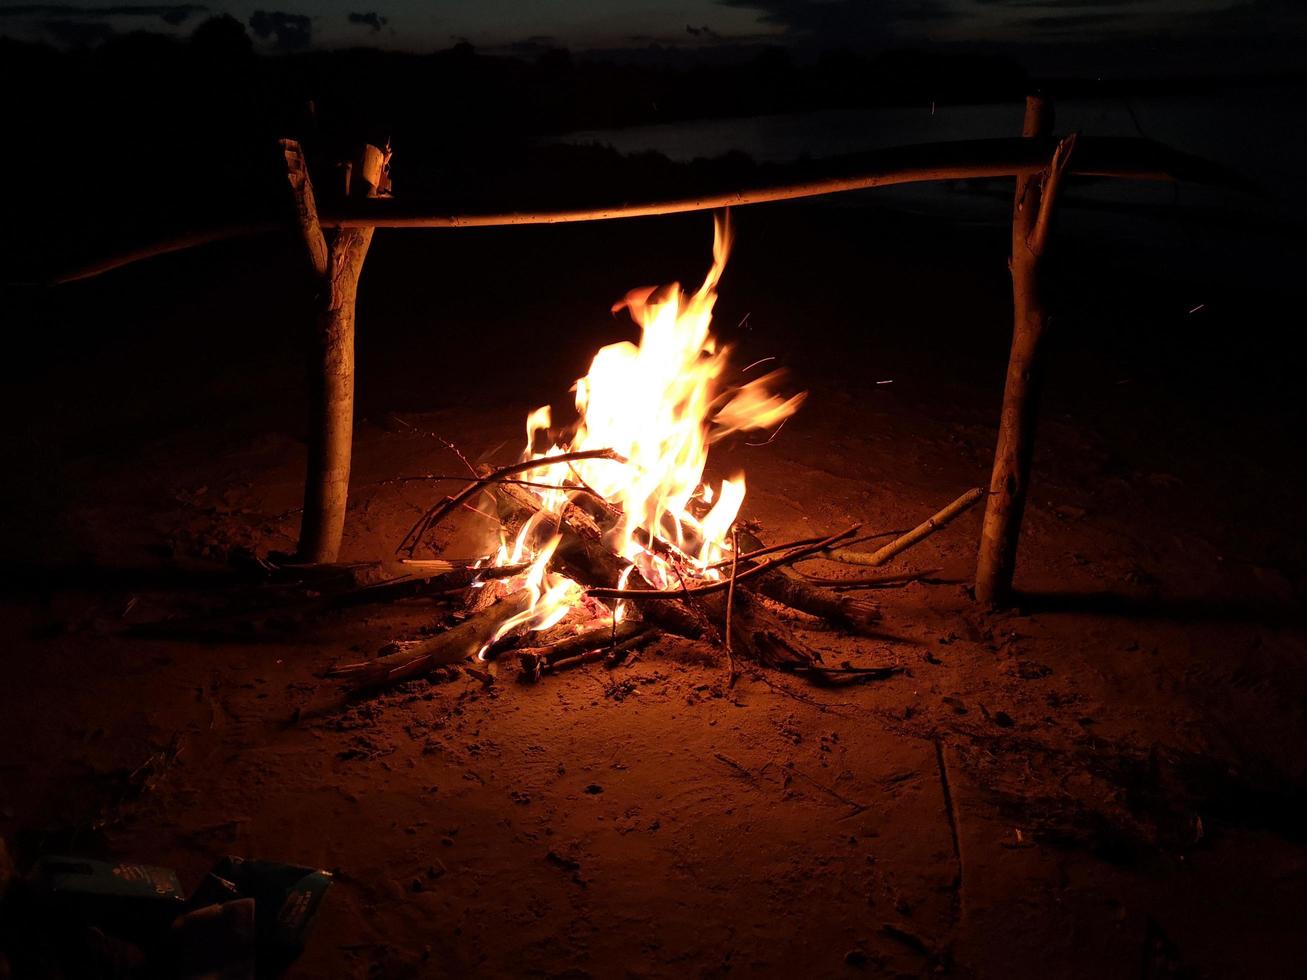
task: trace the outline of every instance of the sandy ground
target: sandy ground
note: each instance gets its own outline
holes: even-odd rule
[[[176,868],[188,886],[228,852],[330,868],[337,878],[296,976],[744,976],[1301,976],[1297,939],[1307,895],[1307,851],[1301,842],[1304,771],[1302,556],[1289,364],[1263,356],[1276,340],[1242,339],[1295,302],[1291,295],[1212,287],[1196,275],[1104,264],[1071,276],[1051,370],[1018,583],[1026,594],[1017,610],[987,614],[968,595],[981,516],[974,511],[894,566],[939,568],[945,582],[878,592],[890,641],[854,640],[811,620],[793,626],[831,661],[904,665],[905,676],[835,691],[753,669],[730,691],[718,654],[669,638],[620,669],[588,668],[522,687],[505,666],[490,686],[462,672],[415,683],[339,714],[289,723],[294,712],[330,689],[321,672],[442,622],[442,607],[420,601],[318,616],[257,618],[229,637],[138,638],[124,628],[148,614],[231,590],[230,558],[292,547],[303,461],[295,254],[272,243],[163,261],[60,293],[14,298],[33,333],[30,371],[15,379],[7,442],[5,642],[0,700],[0,833],[23,862],[43,849],[74,847]],[[717,318],[746,361],[774,353],[812,397],[769,446],[725,445],[710,467],[749,473],[748,511],[778,541],[862,521],[874,529],[907,528],[988,475],[1008,329],[1002,234],[919,225],[873,212],[779,207],[743,215]],[[627,333],[606,308],[631,285],[700,275],[709,239],[706,218],[639,225],[379,238],[364,278],[355,482],[344,558],[385,557],[434,492],[430,484],[382,482],[407,474],[458,471],[434,432],[479,458],[512,459],[526,410],[565,393],[597,345]],[[121,775],[171,745],[179,751],[144,795],[125,799]],[[469,554],[485,534],[472,517],[447,535],[445,554]],[[849,567],[813,562],[809,570],[853,575]]]

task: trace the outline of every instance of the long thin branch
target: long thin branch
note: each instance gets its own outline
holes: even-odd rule
[[[740,562],[750,562],[760,557],[819,542],[826,539],[818,536],[814,536],[754,549],[739,556]],[[844,543],[840,546],[846,548],[864,542],[906,533],[901,529],[860,536]],[[726,558],[705,566],[708,569],[719,569],[731,566],[733,558]]]
[[[752,568],[730,579],[681,590],[653,590],[602,588],[588,590],[586,594],[594,598],[611,599],[664,600],[711,594],[731,588],[732,582],[739,583],[768,572],[823,550],[835,542],[854,535],[862,524],[854,524],[850,528],[771,561],[759,563]]]
[[[726,605],[725,628],[724,639],[728,662],[729,674],[728,687],[733,687],[739,675],[735,661],[731,637],[731,625],[736,583],[738,578],[739,548],[738,532],[732,524],[732,561]]]
[[[924,580],[941,570],[937,568],[930,568],[917,571],[903,572],[889,572],[853,578],[820,577],[805,575],[805,579],[815,585],[831,588],[874,588],[880,586],[906,584],[913,581]]]
[[[967,510],[985,495],[984,488],[977,487],[968,491],[918,526],[875,552],[870,553],[833,550],[827,557],[836,561],[857,565],[878,566],[923,540]]]
[[[601,220],[676,213],[785,200],[910,182],[1015,176],[1040,172],[1049,160],[1048,144],[1041,140],[1014,138],[928,144],[878,151],[856,174],[685,198],[565,210],[523,209],[493,213],[452,214],[449,201],[391,203],[379,198],[338,204],[319,213],[323,227],[482,227]],[[1246,190],[1256,188],[1247,178],[1219,166],[1145,139],[1111,138],[1085,139],[1072,173],[1140,180],[1186,180]],[[50,284],[67,283],[99,275],[141,260],[216,241],[285,230],[285,221],[254,218],[245,222],[184,234],[106,257],[55,276]]]
[[[627,459],[611,449],[601,449],[559,454],[521,462],[498,468],[485,476],[468,484],[464,489],[444,502],[430,509],[414,524],[396,550],[405,550],[411,556],[424,535],[448,515],[481,490],[516,474],[555,464],[588,459],[606,459],[625,464]]]
[[[738,560],[746,563],[760,557],[820,542],[825,538],[818,536],[812,536],[756,549],[738,556]],[[736,558],[733,554],[732,557],[722,559],[706,566],[706,569],[719,569],[729,567],[736,563]]]
[[[444,474],[422,474],[388,478],[354,486],[358,487],[385,486],[413,482],[434,482],[467,480],[467,476]],[[600,496],[597,491],[583,485],[563,485],[516,479],[503,479],[495,482],[501,482],[538,489],[585,493]]]

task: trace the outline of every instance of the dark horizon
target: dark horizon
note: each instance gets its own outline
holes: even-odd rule
[[[67,49],[90,48],[137,31],[185,38],[209,18],[228,16],[240,23],[258,52],[272,53],[365,48],[413,54],[432,53],[465,42],[481,52],[530,58],[560,48],[580,57],[663,65],[731,63],[767,48],[781,48],[800,64],[836,50],[868,55],[894,49],[924,49],[932,53],[1013,58],[1034,74],[1153,78],[1292,70],[1307,35],[1307,10],[1289,0],[1156,0],[1126,5],[1117,0],[933,0],[929,3],[792,0],[706,0],[654,3],[633,11],[596,11],[574,0],[559,0],[528,19],[494,1],[437,12],[396,0],[375,6],[334,0],[308,9],[267,9],[259,5],[226,2],[143,5],[0,4],[0,36]]]

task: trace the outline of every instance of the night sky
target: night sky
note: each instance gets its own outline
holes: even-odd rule
[[[313,3],[278,0],[265,3],[218,0],[208,4],[126,5],[29,4],[0,0],[0,35],[70,46],[93,44],[117,33],[140,30],[185,34],[210,15],[226,12],[243,22],[262,49],[287,51],[362,45],[412,51],[441,49],[465,39],[481,50],[524,53],[562,46],[575,51],[662,48],[705,53],[776,43],[802,53],[842,47],[869,50],[922,45],[1010,53],[1052,64],[1071,51],[1072,68],[1122,68],[1164,75],[1169,69],[1216,72],[1293,66],[1292,47],[1307,38],[1307,3],[1302,0],[640,0],[622,3],[587,0],[326,0]]]

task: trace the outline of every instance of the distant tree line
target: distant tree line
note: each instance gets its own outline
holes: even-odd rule
[[[0,38],[0,96],[8,151],[0,155],[7,192],[0,200],[0,221],[21,233],[4,236],[8,261],[49,267],[115,240],[146,239],[161,227],[200,226],[241,214],[274,215],[287,194],[274,141],[296,135],[321,159],[344,158],[360,140],[391,140],[396,147],[395,182],[399,193],[445,194],[458,201],[492,198],[506,188],[546,187],[552,199],[605,190],[619,197],[626,176],[636,172],[645,186],[683,184],[687,169],[726,183],[756,166],[741,154],[680,168],[653,154],[625,159],[599,147],[545,147],[541,137],[568,131],[690,119],[899,104],[980,102],[1019,99],[1033,83],[1018,63],[1006,57],[905,51],[869,54],[835,50],[800,63],[781,47],[738,48],[727,57],[625,58],[541,48],[510,55],[482,53],[465,43],[424,55],[365,49],[258,54],[244,24],[225,14],[205,20],[187,38],[142,32],[111,35],[98,45],[65,49]]]
[[[23,259],[49,258],[92,248],[106,237],[131,238],[164,223],[200,224],[237,213],[268,213],[285,201],[274,149],[276,137],[295,134],[326,154],[363,139],[391,139],[397,147],[396,183],[403,191],[469,189],[500,179],[549,179],[576,172],[555,159],[561,151],[538,149],[541,137],[579,128],[604,128],[659,121],[931,100],[976,101],[1020,97],[1027,81],[1019,66],[1007,60],[894,52],[872,57],[837,51],[802,66],[777,47],[742,50],[729,59],[671,66],[542,49],[519,56],[480,53],[464,42],[433,54],[403,54],[363,48],[263,56],[256,51],[244,25],[230,16],[215,16],[183,38],[143,32],[112,35],[96,45],[60,49],[0,38],[0,89],[8,150],[2,164],[9,192],[3,204],[7,226],[33,229],[21,247]],[[598,172],[611,172],[614,160],[594,150],[578,154]],[[66,217],[58,229],[45,228],[53,199]],[[14,193],[16,188],[40,189],[39,195]]]

